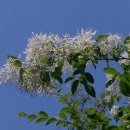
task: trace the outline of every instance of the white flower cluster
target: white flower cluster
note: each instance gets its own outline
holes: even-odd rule
[[[123,49],[122,38],[117,34],[111,35],[113,34],[109,34],[109,36],[105,39],[99,43],[99,47],[101,51],[101,53],[105,55],[108,54],[108,55],[111,54],[115,54],[113,55],[118,56],[118,53]]]
[[[40,78],[40,72],[36,69],[39,67],[45,69],[43,70],[49,72],[51,71],[52,73],[57,66],[59,61],[63,61],[64,65],[63,66],[63,70],[66,70],[66,66],[72,67],[68,62],[68,58],[71,53],[74,52],[76,53],[79,52],[81,53],[81,58],[87,59],[88,58],[86,65],[87,67],[88,63],[93,63],[90,61],[95,59],[95,57],[97,61],[99,57],[99,53],[102,55],[107,55],[112,57],[112,55],[118,56],[119,52],[122,52],[122,51],[124,47],[122,41],[123,41],[121,37],[117,34],[111,35],[113,34],[109,34],[108,37],[97,43],[95,39],[93,38],[96,34],[96,32],[91,30],[83,30],[82,28],[81,32],[77,33],[75,36],[71,37],[68,35],[61,37],[59,35],[51,34],[33,34],[31,38],[28,40],[28,44],[27,47],[24,52],[25,54],[25,61],[22,62],[22,67],[24,71],[22,75],[22,82],[19,80],[20,76],[20,67],[16,67],[12,64],[9,62],[2,67],[0,71],[0,83],[15,82],[21,88],[26,91],[31,93],[36,92],[45,94],[45,95],[50,93],[51,94],[55,93],[57,88],[57,82],[51,78],[49,82],[43,83]],[[130,62],[126,62],[125,59],[121,61],[118,62],[121,64],[130,64]],[[114,87],[109,87],[106,91],[116,91],[112,88]],[[125,55],[121,53],[120,57],[128,57],[128,56],[125,51]],[[96,48],[100,48],[100,52],[95,52]]]
[[[33,94],[38,93],[36,94],[45,95],[55,95],[56,93],[57,86],[56,85],[55,81],[51,80],[50,82],[43,82],[40,77],[40,72],[34,72],[36,71],[32,69],[35,69],[31,67],[32,68],[26,68],[25,72],[23,73],[22,82],[17,83],[19,84],[18,86],[23,90],[28,93]]]
[[[118,77],[117,77],[114,82],[107,86],[108,87],[104,90],[106,90],[105,93],[106,93],[105,97],[105,101],[109,103],[111,99],[111,96],[116,95],[118,93],[119,93],[120,90],[119,87],[120,78]],[[107,82],[111,81],[113,77],[113,75],[111,74],[106,74]]]
[[[8,62],[4,65],[3,66],[0,71],[0,84],[5,83],[12,83],[13,81],[13,83],[18,81],[19,75],[19,69],[14,67],[12,63],[13,61],[13,59],[8,60],[10,61],[6,61]]]
[[[107,91],[112,93],[119,92],[119,86],[120,78],[118,76],[113,83],[106,88],[106,92]],[[109,74],[106,74],[107,80],[108,81],[112,80],[113,75]]]
[[[120,106],[114,105],[111,109],[110,113],[113,115],[117,114],[117,111],[119,107]]]

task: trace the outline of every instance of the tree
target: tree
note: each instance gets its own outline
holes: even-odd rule
[[[64,104],[62,109],[59,112],[58,118],[49,116],[46,112],[42,111],[38,112],[38,114],[33,114],[29,115],[24,112],[20,112],[19,115],[21,117],[26,117],[30,121],[35,121],[36,123],[40,123],[45,122],[47,126],[52,123],[56,123],[56,127],[60,125],[69,129],[84,130],[125,130],[130,129],[130,112],[129,108],[130,100],[130,46],[130,36],[123,38],[117,34],[112,35],[112,34],[99,35],[97,38],[93,38],[97,32],[90,30],[86,30],[88,31],[80,30],[82,32],[73,37],[66,35],[62,37],[52,34],[33,34],[32,38],[29,39],[28,45],[24,52],[25,54],[25,60],[12,56],[8,55],[7,62],[0,71],[0,83],[14,83],[20,88],[31,95],[36,94],[36,95],[40,94],[53,96],[54,95],[58,96],[59,100],[58,101]],[[93,87],[95,80],[93,76],[87,69],[88,66],[96,68],[101,61],[105,61],[106,65],[103,69],[104,73],[106,74],[107,80],[104,93],[100,94],[101,95],[96,97],[97,93]],[[121,67],[119,69],[115,69],[110,63],[113,62]],[[68,93],[64,92],[65,87],[58,87],[65,85],[69,85]],[[111,124],[114,119],[118,124]],[[64,78],[66,74],[69,77]],[[122,104],[125,100],[126,104]]]

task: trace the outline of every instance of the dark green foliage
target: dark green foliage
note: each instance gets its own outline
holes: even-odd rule
[[[75,80],[72,84],[71,89],[72,94],[74,94],[76,92],[79,82],[79,80]]]
[[[8,55],[7,58],[10,63],[10,58],[11,59],[13,59],[13,62],[11,62],[15,67],[21,67],[22,65],[21,61],[15,57],[13,56]]]
[[[125,38],[124,42],[125,44],[129,44],[130,42],[130,36],[129,36]]]
[[[92,75],[90,73],[86,72],[81,76],[83,77],[85,81],[87,81],[91,83],[94,83],[94,79]]]
[[[72,81],[74,78],[75,77],[68,77],[65,81],[65,83]]]
[[[105,35],[107,34],[103,35],[99,35],[96,40],[96,42],[100,42],[106,39],[109,35]]]
[[[41,123],[47,120],[47,118],[38,118],[35,123],[37,123],[35,124]]]
[[[61,85],[63,81],[61,75],[62,77],[62,70],[63,62],[58,62],[58,67],[55,68],[54,72],[51,73],[51,76],[55,79],[56,79]]]
[[[96,97],[96,94],[94,89],[91,85],[87,84],[84,85],[84,86],[87,93],[93,97]]]
[[[52,124],[53,123],[57,121],[57,118],[51,118],[47,121],[46,125]]]
[[[42,111],[41,111],[38,113],[40,117],[44,118],[48,118],[48,114],[46,112]]]

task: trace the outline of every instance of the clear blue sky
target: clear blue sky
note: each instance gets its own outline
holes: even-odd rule
[[[17,56],[23,51],[27,44],[27,41],[33,31],[35,33],[44,32],[49,32],[61,34],[69,33],[73,35],[78,31],[76,30],[81,28],[88,29],[92,29],[97,30],[98,34],[108,33],[109,32],[116,33],[116,32],[121,34],[126,35],[130,33],[130,16],[129,18],[130,10],[130,0],[0,0],[0,66],[6,62],[6,55],[9,54]],[[43,124],[41,125],[36,125],[33,123],[29,124],[26,120],[22,119],[22,120],[17,117],[17,112],[23,111],[31,113],[35,113],[41,110],[48,111],[51,115],[55,115],[58,110],[60,106],[55,102],[55,98],[35,97],[30,97],[29,95],[21,93],[15,86],[9,85],[5,86],[1,85],[0,88],[0,130],[59,130],[62,128],[55,128],[54,126],[45,128]],[[97,79],[101,81],[103,79]]]

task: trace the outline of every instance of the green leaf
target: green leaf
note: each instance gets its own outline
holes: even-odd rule
[[[79,71],[78,69],[74,71],[73,74],[74,75],[80,74],[80,69]]]
[[[117,102],[120,102],[122,100],[122,96],[118,96],[117,98]]]
[[[56,126],[63,126],[63,127],[68,125],[70,123],[60,120],[56,123]]]
[[[66,83],[74,79],[74,77],[69,77],[65,80],[65,84]]]
[[[36,119],[38,117],[36,115],[32,114],[33,115],[29,115],[28,118],[28,119],[30,122]]]
[[[73,54],[73,59],[79,58],[78,57],[82,54],[78,52],[78,53]]]
[[[119,73],[113,68],[109,67],[105,68],[104,67],[104,72],[108,74],[113,74],[111,75],[115,76]]]
[[[62,108],[60,112],[64,113],[71,114],[71,112],[70,108],[66,107],[67,108]]]
[[[109,110],[111,110],[111,109],[114,104],[115,100],[115,95],[111,95],[110,102],[109,101],[108,106]]]
[[[59,65],[59,66],[55,68],[55,71],[51,73],[53,74],[51,74],[54,79],[58,80],[58,81],[61,85],[62,83],[63,82],[61,77],[62,75],[62,66],[60,62]]]
[[[113,125],[108,128],[110,130],[118,130],[118,127]]]
[[[87,113],[91,115],[92,114],[97,112],[97,109],[95,108],[87,108],[86,111],[89,112]]]
[[[106,39],[106,37],[107,39],[109,35],[105,34],[106,35],[99,35],[96,40],[96,42],[101,42],[101,41]]]
[[[106,84],[106,88],[110,86],[116,79],[117,76],[113,76],[111,80],[109,80]]]
[[[20,68],[20,72],[19,70],[20,76],[20,81],[23,81],[23,75],[25,71],[25,69],[24,68]]]
[[[60,99],[58,101],[64,104],[69,105],[68,98],[70,95],[70,93],[65,94],[64,96],[60,97]]]
[[[67,120],[67,117],[65,113],[61,112],[60,111],[59,116],[65,120]]]
[[[130,36],[129,36],[125,38],[124,42],[125,44],[129,44],[130,42]]]
[[[47,71],[41,71],[40,76],[41,80],[44,82],[50,82],[50,73]]]
[[[78,109],[77,108],[80,104],[81,102],[78,100],[74,102],[73,105],[74,109]]]
[[[7,55],[7,59],[11,59],[10,58],[15,60],[19,59],[17,57],[9,55]]]
[[[40,111],[39,114],[39,116],[44,118],[48,118],[48,114],[46,112],[42,111]]]
[[[14,65],[16,67],[21,67],[22,65],[21,61],[19,60],[14,60],[13,66]]]
[[[71,87],[71,91],[73,95],[77,89],[79,82],[79,80],[75,80],[72,85]]]
[[[71,114],[70,119],[71,120],[76,121],[78,117],[77,118],[76,114]]]
[[[94,89],[91,85],[87,84],[84,86],[87,93],[93,97],[96,97],[96,94]]]
[[[60,102],[67,105],[69,104],[68,99],[68,98],[70,95],[71,94],[66,94],[58,100]]]
[[[117,115],[119,116],[117,117],[122,117],[123,115],[123,111],[118,111]]]
[[[19,115],[19,117],[26,117],[28,115],[24,112],[20,112]]]
[[[122,94],[128,97],[130,97],[130,85],[127,83],[121,80],[120,83],[120,90]]]
[[[61,84],[63,83],[63,81],[61,77],[57,77],[58,82]]]
[[[37,119],[35,123],[37,123],[35,124],[41,123],[47,120],[47,118],[41,118]]]
[[[57,121],[57,118],[51,118],[47,121],[46,125],[48,125],[52,123]]]
[[[94,79],[92,75],[90,73],[86,72],[85,72],[83,76],[86,80],[87,79],[88,82],[93,83],[94,83]]]
[[[76,130],[82,130],[82,127],[78,126],[76,126]]]
[[[16,67],[21,67],[22,65],[21,61],[16,58],[16,57],[8,55],[7,57],[8,61],[14,65]],[[12,59],[13,59],[13,62],[9,60]]]

